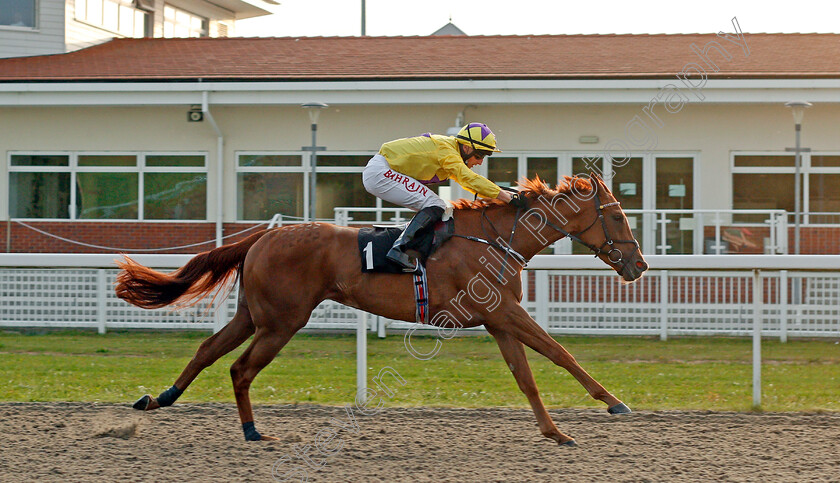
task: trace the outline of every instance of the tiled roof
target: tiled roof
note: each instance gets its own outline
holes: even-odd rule
[[[744,34],[750,55],[746,56],[741,46],[712,34],[680,34],[673,35],[457,36],[395,37],[215,38],[185,39],[117,39],[85,49],[64,54],[4,59],[0,59],[0,81],[167,80],[278,80],[522,79],[617,79],[672,78],[690,63],[697,62],[714,78],[840,78],[840,34]],[[721,69],[716,73],[691,49],[692,43],[701,49],[714,40],[732,57],[728,61],[718,49],[709,49],[709,58]]]

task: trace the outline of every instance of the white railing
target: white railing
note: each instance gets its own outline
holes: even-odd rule
[[[788,249],[787,236],[787,212],[783,210],[704,210],[700,209],[686,210],[675,209],[649,210],[626,209],[625,213],[634,231],[642,234],[642,249],[644,253],[669,254],[674,247],[668,243],[669,234],[689,232],[692,242],[692,253],[697,254],[707,253],[718,255],[729,253],[729,246],[735,246],[739,243],[761,243],[763,254],[786,254]],[[746,240],[741,230],[765,226],[769,228],[767,240]],[[714,228],[714,237],[710,238],[706,236],[706,227]],[[636,221],[639,214],[643,220],[640,227]],[[748,217],[761,221],[743,221]],[[668,230],[669,225],[673,225],[676,229]],[[734,239],[741,236],[741,240]]]
[[[840,255],[763,256],[759,255],[729,256],[668,255],[647,257],[652,268],[644,278],[632,284],[623,284],[615,273],[590,256],[536,255],[525,272],[523,305],[550,334],[660,335],[662,339],[676,335],[747,335],[752,331],[756,301],[751,279],[758,273],[761,285],[760,312],[763,335],[779,337],[840,337]],[[102,332],[115,328],[220,329],[236,311],[236,290],[212,305],[209,300],[182,311],[164,309],[146,310],[131,306],[116,297],[112,288],[118,271],[113,262],[118,255],[0,254],[0,327],[76,327],[95,328]],[[307,329],[355,330],[359,311],[327,300],[314,310]],[[136,255],[137,262],[166,271],[185,265],[191,255]],[[410,329],[415,324],[372,317],[369,328],[384,335],[385,329]]]
[[[340,226],[363,225],[369,225],[372,223],[380,223],[387,222],[397,224],[405,223],[410,220],[414,213],[414,211],[407,208],[401,208],[397,207],[393,208],[359,207],[334,207],[335,220],[335,224]],[[350,215],[354,214],[372,213],[375,215],[373,220],[358,220]]]
[[[787,211],[782,210],[646,210],[626,209],[626,214],[631,227],[640,239],[644,253],[668,254],[680,253],[680,248],[669,244],[669,237],[686,233],[691,241],[689,251],[695,254],[728,254],[743,246],[768,254],[786,254],[788,249]],[[386,222],[399,224],[409,220],[414,213],[407,208],[334,207],[335,224],[342,226],[363,225]],[[561,239],[554,247],[554,254],[571,254],[571,241]],[[768,228],[768,237],[745,236],[749,228]],[[713,236],[706,236],[706,227],[713,230]],[[360,214],[373,214],[363,219],[358,219]],[[744,221],[749,216],[757,221]],[[669,230],[669,226],[676,227]]]

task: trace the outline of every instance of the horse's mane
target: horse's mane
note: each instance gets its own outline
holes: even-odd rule
[[[565,176],[560,181],[553,189],[537,175],[532,179],[523,178],[518,183],[520,194],[532,199],[542,196],[549,197],[553,197],[559,194],[569,195],[572,190],[582,193],[592,191],[592,186],[590,180],[584,178]],[[506,205],[506,203],[494,198],[481,198],[474,200],[460,199],[453,202],[454,209],[481,209],[485,207],[497,205]]]

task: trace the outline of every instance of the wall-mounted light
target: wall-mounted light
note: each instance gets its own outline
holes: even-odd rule
[[[599,137],[595,135],[584,135],[579,137],[579,143],[584,144],[597,144],[599,141]]]
[[[203,113],[201,105],[192,105],[189,110],[187,118],[189,122],[202,122],[204,117],[204,113]]]
[[[463,110],[457,114],[454,125],[446,130],[446,134],[449,136],[456,136],[460,131],[464,124],[464,110]]]

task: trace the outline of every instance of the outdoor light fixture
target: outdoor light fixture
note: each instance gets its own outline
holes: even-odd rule
[[[808,102],[804,101],[790,101],[785,104],[785,106],[791,108],[794,119],[795,125],[801,125],[804,115],[804,110],[812,106],[812,104]]]
[[[800,231],[801,209],[801,153],[803,150],[800,144],[801,124],[804,116],[805,109],[811,107],[811,103],[804,101],[789,101],[784,106],[791,108],[795,124],[795,147],[793,150],[795,154],[795,205],[794,209],[795,213],[794,234],[794,254],[800,254]],[[785,150],[790,150],[790,147]]]
[[[328,105],[324,103],[316,102],[310,102],[300,105],[303,109],[307,110],[312,124],[317,125],[318,120],[321,110],[322,110],[328,107]]]
[[[307,102],[300,106],[307,111],[311,122],[312,144],[308,147],[300,148],[305,151],[311,151],[311,168],[310,179],[309,202],[309,219],[313,221],[316,219],[316,179],[317,157],[317,151],[327,149],[323,146],[317,146],[317,124],[320,113],[323,109],[327,108],[328,104],[317,102]]]

